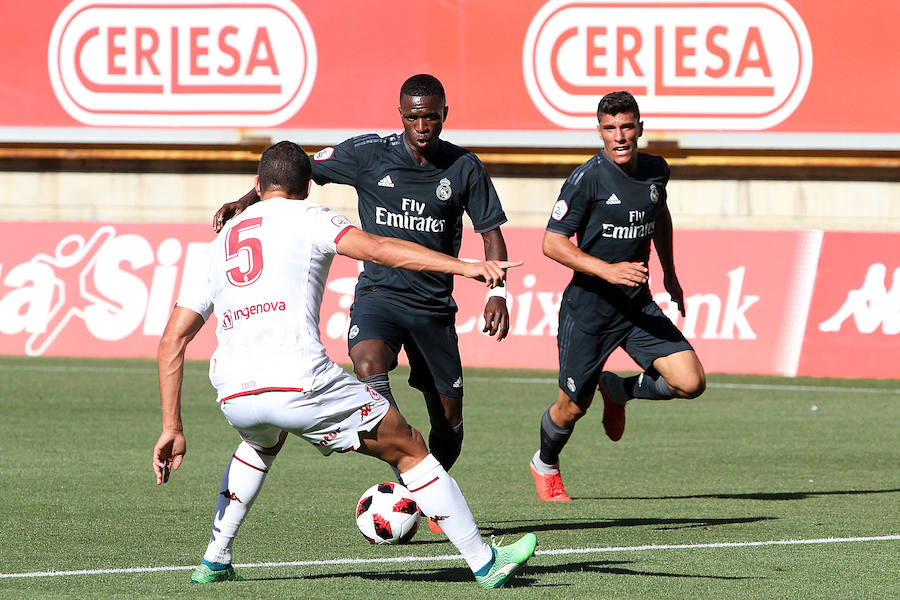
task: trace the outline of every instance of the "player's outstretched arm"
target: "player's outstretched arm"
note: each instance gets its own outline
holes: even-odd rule
[[[338,253],[356,259],[396,268],[402,268],[415,271],[427,271],[459,275],[485,282],[492,288],[500,284],[505,280],[505,269],[522,265],[522,261],[501,261],[467,262],[429,249],[409,241],[377,236],[353,227],[338,242],[337,247]]]
[[[227,221],[243,212],[248,206],[259,201],[260,198],[255,188],[246,194],[236,201],[225,203],[215,214],[213,220],[213,229],[218,233],[224,226]]]
[[[609,263],[589,255],[576,246],[567,236],[549,231],[545,231],[542,245],[543,253],[548,257],[574,270],[599,277],[611,283],[633,287],[646,283],[648,276],[648,269],[643,263],[629,262]]]
[[[170,471],[179,468],[186,450],[186,446],[181,417],[181,390],[183,378],[184,355],[188,344],[204,324],[202,316],[191,310],[176,306],[171,315],[159,343],[158,352],[158,372],[162,421],[162,432],[154,447],[153,456],[153,466],[158,485],[168,481]]]

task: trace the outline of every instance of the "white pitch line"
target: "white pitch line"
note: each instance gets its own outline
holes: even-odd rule
[[[900,540],[900,534],[882,536],[788,540],[780,540],[672,545],[649,545],[622,547],[570,548],[550,550],[537,550],[534,555],[574,555],[600,553],[638,552],[666,550],[710,549],[748,547],[804,545],[871,542]],[[235,564],[235,568],[251,568],[344,565],[377,564],[447,561],[462,559],[460,555],[440,555],[434,556],[391,557],[364,559],[341,559]],[[192,570],[195,566],[165,566],[161,567],[136,567],[130,568],[35,572],[25,573],[0,573],[0,579],[52,577],[82,575],[145,573]]]

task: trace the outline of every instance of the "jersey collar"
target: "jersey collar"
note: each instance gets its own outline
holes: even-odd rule
[[[426,158],[425,163],[419,164],[416,159],[414,151],[408,142],[404,134],[400,133],[399,135],[401,139],[402,145],[405,151],[405,155],[409,158],[410,163],[416,167],[421,168],[435,168],[433,164]],[[438,140],[436,152],[438,155],[442,149],[443,140],[439,139]]]

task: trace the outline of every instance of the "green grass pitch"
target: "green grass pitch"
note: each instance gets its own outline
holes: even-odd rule
[[[370,546],[357,531],[353,515],[358,496],[373,483],[394,479],[389,467],[362,455],[337,455],[326,458],[298,438],[289,438],[235,544],[235,564],[248,581],[199,586],[189,584],[190,567],[198,563],[206,544],[221,471],[239,441],[218,410],[203,362],[188,363],[184,394],[184,416],[188,447],[184,464],[166,486],[155,486],[150,455],[160,427],[155,364],[151,361],[0,357],[0,598],[342,598],[645,598],[886,598],[900,598],[900,381],[711,376],[709,390],[697,401],[631,402],[624,439],[614,444],[603,435],[599,405],[580,422],[562,457],[563,476],[573,503],[538,503],[527,465],[537,447],[539,418],[557,392],[553,372],[466,370],[465,448],[453,471],[484,533],[511,540],[528,531],[538,534],[538,552],[507,590],[479,590],[452,545],[424,525],[409,546]],[[408,421],[428,433],[422,398],[406,385],[406,370],[392,373],[393,390]]]

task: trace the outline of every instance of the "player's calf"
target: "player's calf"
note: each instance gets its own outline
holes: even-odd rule
[[[446,470],[450,469],[460,455],[464,436],[463,424],[461,420],[457,425],[452,427],[448,424],[440,425],[436,425],[432,424],[432,428],[429,434],[428,446],[431,452]]]

